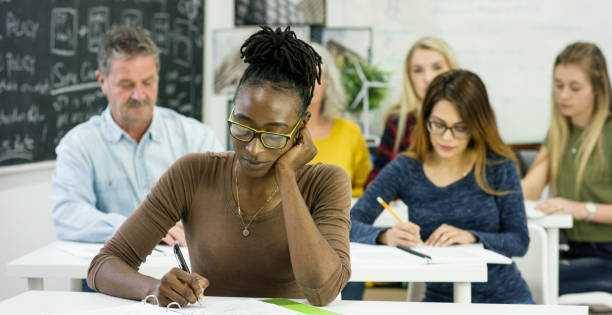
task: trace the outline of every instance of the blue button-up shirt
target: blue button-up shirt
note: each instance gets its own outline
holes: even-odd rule
[[[222,151],[222,147],[212,130],[196,120],[181,115],[169,109],[156,106],[150,126],[138,143],[116,124],[111,115],[109,106],[100,116],[96,116],[70,130],[63,138],[56,148],[57,160],[50,191],[51,211],[56,231],[60,239],[90,242],[103,242],[109,239],[130,213],[137,208],[166,169],[179,158],[187,153],[212,151],[217,152]]]

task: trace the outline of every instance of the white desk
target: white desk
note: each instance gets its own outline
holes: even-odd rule
[[[354,251],[351,257],[352,281],[405,281],[428,282],[454,282],[454,302],[471,303],[471,282],[487,282],[487,267],[485,262],[474,262],[454,264],[422,264],[418,263],[410,264],[390,261],[382,265],[374,265],[366,263],[367,257],[359,257],[359,251]],[[27,278],[29,290],[44,290],[44,278],[53,277],[71,279],[71,291],[81,291],[81,279],[86,278],[91,259],[79,258],[61,249],[63,241],[57,241],[8,263],[7,268],[7,274],[11,276]],[[144,264],[140,267],[140,272],[159,279],[171,268],[177,264],[173,255],[165,256],[149,256]],[[93,247],[102,246],[99,244],[87,244]],[[182,250],[186,254],[188,259],[187,250]]]
[[[354,258],[352,253],[351,260],[351,267],[352,273],[350,281],[359,282],[373,281],[382,282],[453,282],[453,300],[458,303],[471,303],[471,282],[487,282],[487,267],[485,263],[447,264],[404,265],[395,263],[391,263],[384,265],[377,265],[360,264],[359,259]]]
[[[567,215],[549,215],[539,218],[529,218],[528,222],[542,226],[545,230],[547,235],[547,248],[549,280],[549,300],[551,304],[557,304],[559,281],[559,229],[564,228],[571,228],[573,225],[573,216],[565,214]]]
[[[435,314],[478,315],[490,314],[501,315],[513,315],[517,314],[528,315],[588,315],[588,308],[584,306],[534,305],[471,304],[398,302],[366,301],[343,301],[337,300],[322,309],[349,315],[372,314]],[[98,293],[66,292],[38,291],[29,291],[0,302],[0,313],[5,314],[37,315],[42,314],[75,311],[83,311],[130,304],[136,302],[134,301],[117,298]],[[208,301],[218,301],[234,298],[214,297],[205,297],[204,304]]]
[[[571,228],[573,225],[573,219],[571,215],[548,215],[538,218],[528,218],[528,222],[542,226],[545,230],[547,234],[547,250],[549,281],[549,300],[551,304],[557,304],[559,280],[559,229],[566,228]],[[383,211],[379,216],[374,223],[375,226],[394,226],[397,222],[388,211]],[[408,216],[408,208],[403,202],[399,202],[392,206],[392,208],[400,218],[406,220]],[[353,206],[357,199],[352,199]],[[526,207],[530,205],[526,202]]]
[[[7,264],[7,275],[16,277],[27,278],[29,290],[44,290],[44,278],[63,278],[70,279],[70,287],[71,291],[81,291],[81,280],[86,278],[88,269],[92,258],[81,258],[71,254],[61,249],[64,243],[69,243],[71,242],[56,241],[12,261]],[[163,256],[148,256],[146,262],[141,265],[140,272],[159,279],[173,267],[177,265],[176,258],[172,255],[167,255]],[[183,249],[183,253],[189,264],[189,258],[187,250]],[[100,248],[103,244],[86,244],[93,248],[97,247]]]

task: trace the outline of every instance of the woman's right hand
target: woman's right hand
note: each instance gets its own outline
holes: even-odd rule
[[[176,302],[183,306],[189,303],[195,303],[204,297],[204,291],[209,285],[209,281],[205,278],[195,273],[188,273],[180,269],[175,267],[163,276],[160,282],[152,289],[150,294],[157,296],[160,306],[167,306],[169,303]]]
[[[422,242],[420,235],[420,227],[412,222],[402,222],[395,225],[395,226],[382,232],[378,238],[380,243],[396,247],[394,246],[401,245],[407,247],[411,247],[418,244]]]

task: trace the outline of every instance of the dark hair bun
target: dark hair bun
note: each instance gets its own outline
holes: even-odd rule
[[[249,37],[240,48],[241,57],[249,65],[243,76],[239,85],[244,81],[256,82],[258,80],[280,83],[287,83],[292,87],[298,89],[304,104],[308,106],[312,96],[316,82],[320,83],[321,71],[321,58],[312,47],[298,38],[288,25],[283,31],[279,26],[274,30],[268,26],[261,26],[260,30]]]

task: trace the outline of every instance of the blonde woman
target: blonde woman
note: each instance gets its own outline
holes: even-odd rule
[[[351,180],[353,197],[359,197],[363,192],[363,186],[372,167],[367,146],[358,125],[349,120],[341,118],[346,106],[346,98],[341,84],[339,72],[331,55],[324,47],[318,44],[312,43],[311,45],[322,58],[322,74],[321,83],[315,85],[313,97],[307,110],[312,114],[307,126],[312,136],[315,145],[318,151],[311,163],[319,162],[339,165],[348,173]]]
[[[555,59],[553,78],[551,124],[546,138],[530,170],[522,181],[525,199],[538,200],[547,183],[556,197],[544,201],[536,207],[545,212],[555,214],[571,214],[574,219],[574,227],[564,232],[569,242],[570,250],[562,254],[567,261],[563,260],[560,266],[559,294],[592,291],[606,291],[612,293],[612,134],[610,82],[604,55],[595,44],[583,42],[569,44]]]
[[[451,69],[459,69],[459,64],[450,46],[442,40],[434,37],[423,37],[416,42],[409,51],[405,60],[403,79],[402,93],[398,102],[390,106],[384,116],[385,128],[374,162],[374,168],[367,178],[366,187],[370,184],[382,169],[401,152],[407,150],[411,143],[412,131],[416,123],[416,118],[419,111],[429,84],[437,75]]]

